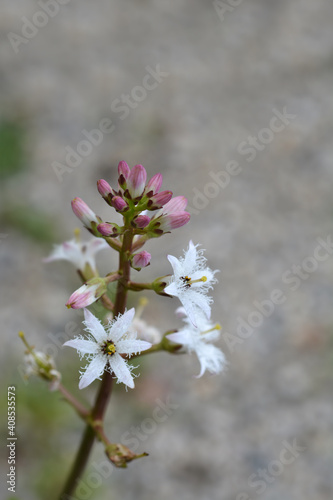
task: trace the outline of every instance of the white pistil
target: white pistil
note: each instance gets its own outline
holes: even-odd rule
[[[215,326],[207,330],[203,331],[200,332],[202,336],[203,335],[207,334],[215,330],[219,331],[219,330],[223,329],[222,328],[220,324],[216,324]]]

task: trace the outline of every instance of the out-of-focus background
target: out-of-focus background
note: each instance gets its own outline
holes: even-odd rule
[[[225,352],[229,367],[222,375],[194,378],[200,369],[194,356],[175,357],[159,354],[141,362],[135,392],[117,386],[108,414],[108,436],[150,456],[132,463],[126,471],[107,468],[102,448],[98,444],[76,498],[158,500],[172,498],[210,500],[327,500],[333,497],[333,405],[331,389],[333,380],[333,262],[332,143],[333,79],[333,3],[322,0],[228,0],[217,2],[198,0],[165,1],[6,0],[1,9],[0,173],[1,177],[0,234],[2,349],[2,404],[6,408],[7,385],[17,386],[17,493],[12,498],[31,500],[55,497],[75,454],[83,427],[69,407],[39,380],[22,381],[22,346],[16,334],[21,329],[35,346],[54,355],[65,384],[77,393],[79,359],[76,352],[59,347],[68,337],[68,325],[79,327],[83,315],[65,309],[65,301],[81,282],[69,262],[41,263],[54,244],[70,239],[79,222],[71,212],[70,200],[79,195],[106,221],[113,215],[96,190],[96,180],[104,178],[114,185],[118,161],[144,165],[150,175],[163,172],[164,187],[188,198],[192,217],[188,225],[146,245],[153,255],[152,265],[136,277],[144,281],[170,272],[167,254],[180,255],[190,239],[203,245],[211,268],[220,269],[219,282],[214,291],[213,318],[223,326],[219,347]],[[152,295],[143,317],[162,331],[182,325],[173,315],[178,301]],[[103,250],[97,260],[103,274],[115,269],[116,256]],[[79,394],[82,401],[92,401],[97,383]],[[5,443],[1,457],[3,478],[8,471]],[[1,498],[11,498],[3,479]],[[154,421],[157,406],[164,421]],[[106,122],[111,129],[96,134]]]

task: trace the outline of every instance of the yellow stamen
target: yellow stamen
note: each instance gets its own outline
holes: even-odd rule
[[[149,301],[148,298],[144,297],[141,297],[138,302],[138,305],[136,309],[135,315],[135,319],[140,319],[145,307],[146,307]]]
[[[74,233],[75,240],[78,244],[80,241],[80,236],[81,230],[79,228],[75,228]]]
[[[145,307],[148,303],[149,302],[147,298],[148,297],[141,297],[139,300],[139,307]]]

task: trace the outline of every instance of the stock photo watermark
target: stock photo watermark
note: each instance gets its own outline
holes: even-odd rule
[[[7,447],[8,451],[8,457],[7,461],[9,469],[6,476],[7,480],[7,488],[9,492],[15,493],[16,489],[16,445],[17,441],[16,430],[16,386],[8,386],[7,405],[8,409],[7,413],[8,423]]]
[[[236,334],[225,332],[222,336],[230,352],[234,352],[236,345],[243,344],[246,339],[250,338],[256,329],[262,326],[265,320],[273,314],[277,306],[281,305],[287,301],[287,294],[281,288],[274,288],[268,297],[260,301],[256,300],[253,303],[254,308],[245,318],[238,316],[236,320],[237,324],[236,329]],[[299,264],[294,264],[288,269],[282,273],[281,278],[282,283],[287,286],[289,291],[295,292],[300,288],[301,284],[309,278],[311,274],[318,270],[320,263],[327,261],[333,254],[333,245],[332,236],[328,235],[326,238],[318,237],[316,241],[316,245],[311,255],[307,256]]]
[[[253,162],[257,156],[258,152],[262,152],[274,139],[276,135],[284,130],[291,122],[297,118],[297,115],[289,113],[285,105],[280,111],[274,107],[272,111],[273,115],[270,119],[267,127],[261,128],[256,136],[249,135],[246,140],[242,141],[237,147],[237,151],[241,156],[245,156],[245,160],[249,163]],[[197,215],[209,205],[210,201],[220,195],[221,191],[228,187],[232,179],[240,174],[244,170],[237,160],[231,160],[226,165],[224,169],[217,172],[212,171],[208,174],[210,179],[202,189],[193,188],[193,195],[191,203],[187,208],[191,215]]]
[[[283,474],[287,466],[293,464],[300,454],[306,451],[306,447],[298,444],[296,439],[293,439],[291,443],[286,440],[282,442],[282,447],[278,456],[276,459],[269,462],[266,468],[260,468],[254,473],[249,476],[248,481],[248,486],[254,489],[254,493],[258,496],[263,494],[271,484],[275,482],[277,478]],[[254,497],[252,497],[247,493],[243,492],[238,494],[235,500],[253,500]]]
[[[20,32],[20,35],[13,32],[8,32],[7,37],[15,53],[18,54],[21,44],[25,45],[39,33],[40,29],[44,28],[49,22],[50,18],[54,18],[59,12],[62,5],[68,4],[70,0],[38,0],[39,9],[32,15],[31,20],[24,16],[21,17],[22,24]]]
[[[59,181],[63,183],[63,176],[70,173],[76,168],[81,165],[82,161],[91,154],[94,148],[101,145],[105,136],[111,134],[115,129],[115,125],[111,119],[106,117],[100,120],[97,128],[90,130],[83,129],[81,133],[85,139],[80,140],[74,148],[68,144],[65,148],[65,159],[63,163],[56,161],[52,161],[52,168]],[[121,94],[120,98],[115,98],[111,103],[110,107],[112,112],[118,115],[119,120],[123,120],[129,116],[131,110],[136,109],[140,103],[146,99],[149,92],[157,88],[169,74],[161,69],[160,64],[156,64],[155,68],[148,66],[145,67],[146,73],[142,80],[142,84],[134,86],[129,94]]]
[[[226,1],[218,0],[214,0],[213,3],[214,8],[219,18],[222,23],[225,19],[225,16],[230,13],[234,11],[238,6],[242,4],[244,0],[224,0]]]

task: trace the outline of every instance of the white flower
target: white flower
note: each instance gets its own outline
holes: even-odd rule
[[[138,303],[136,308],[136,312],[131,326],[129,330],[129,335],[135,335],[137,334],[139,338],[145,340],[154,344],[158,344],[161,340],[162,336],[160,331],[155,327],[149,324],[141,318],[143,312],[148,303],[148,299],[145,297],[141,297]]]
[[[154,344],[160,343],[161,338],[161,334],[159,330],[155,327],[149,324],[144,320],[140,318],[134,318],[131,328],[129,329],[129,333],[136,332],[141,339],[145,339]]]
[[[48,263],[57,260],[66,260],[72,262],[79,271],[84,271],[86,264],[89,264],[92,270],[96,272],[95,254],[101,250],[110,247],[105,240],[99,238],[95,238],[87,242],[83,243],[79,241],[73,240],[65,242],[60,245],[55,245],[53,250],[49,257],[45,258],[44,262]]]
[[[224,368],[225,362],[225,357],[222,351],[215,346],[207,343],[218,339],[219,335],[220,325],[215,325],[211,322],[199,311],[196,316],[198,325],[197,329],[187,317],[183,318],[186,325],[184,328],[175,333],[167,335],[167,338],[175,343],[182,344],[184,349],[189,353],[194,352],[198,357],[201,367],[200,374],[196,377],[201,377],[207,369],[210,373],[217,374]]]
[[[130,356],[150,348],[151,344],[145,341],[129,338],[128,331],[131,325],[135,312],[134,307],[109,323],[106,329],[96,317],[86,309],[84,311],[85,321],[83,322],[89,335],[87,340],[82,337],[78,337],[65,343],[64,345],[75,348],[81,356],[88,355],[89,364],[85,367],[85,371],[81,373],[81,377],[79,387],[81,389],[85,388],[95,380],[100,378],[105,370],[113,372],[117,379],[129,387],[134,389],[134,381],[130,371],[135,367],[128,365],[128,363],[120,354],[126,354]]]
[[[210,319],[212,298],[207,296],[208,291],[217,280],[214,276],[217,271],[213,271],[206,266],[206,259],[203,255],[203,250],[197,250],[198,245],[194,245],[190,240],[188,250],[184,253],[184,257],[179,259],[168,254],[168,259],[173,268],[174,274],[170,283],[164,290],[168,294],[178,297],[182,303],[190,320],[196,327],[196,315],[195,311],[199,309],[203,311],[208,319]]]

